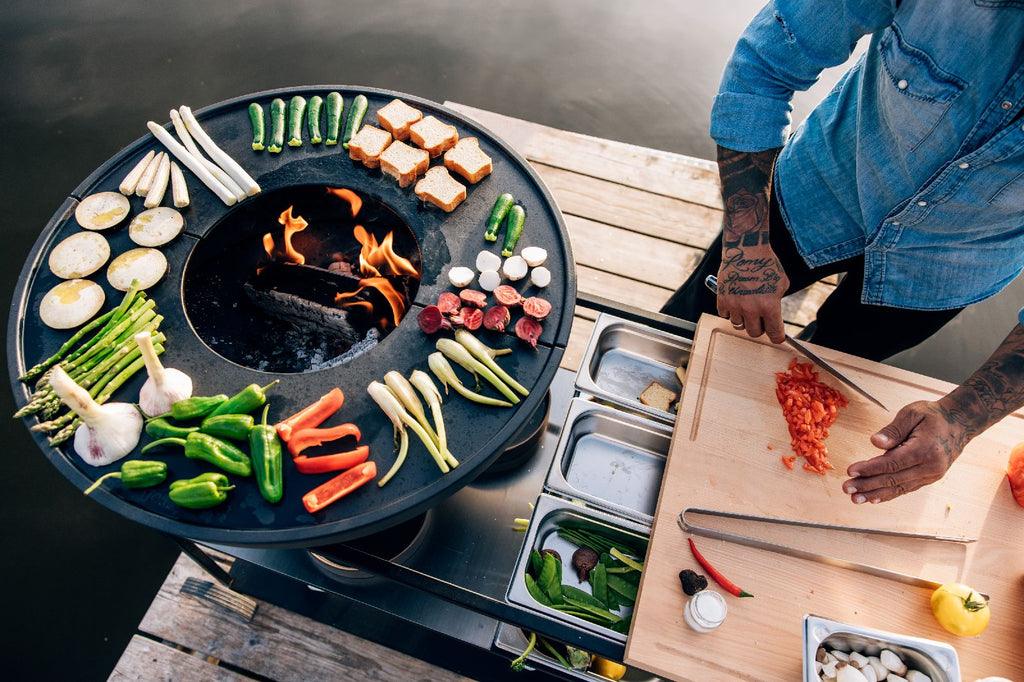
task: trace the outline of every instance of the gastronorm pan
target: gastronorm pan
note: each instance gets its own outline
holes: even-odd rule
[[[671,430],[664,424],[651,419],[627,413],[593,401],[577,398],[571,401],[566,421],[545,484],[547,490],[562,496],[582,500],[603,510],[627,517],[646,526],[651,525],[672,436]]]
[[[640,403],[639,396],[651,382],[655,381],[676,392],[682,392],[675,371],[676,367],[685,367],[688,361],[692,344],[691,340],[669,334],[606,314],[601,314],[598,318],[576,378],[576,389],[608,402],[642,413],[671,424],[675,421],[675,413],[660,410]]]
[[[511,580],[507,595],[509,602],[540,613],[574,626],[582,630],[599,634],[624,643],[627,636],[538,603],[528,592],[523,579],[531,550],[555,549],[562,558],[563,582],[589,592],[589,587],[578,582],[575,571],[571,565],[571,556],[578,547],[556,535],[558,524],[567,521],[587,527],[597,528],[611,537],[626,540],[633,543],[646,542],[649,536],[649,528],[635,522],[543,493],[538,498]],[[632,612],[629,607],[624,607],[616,613],[625,616]]]

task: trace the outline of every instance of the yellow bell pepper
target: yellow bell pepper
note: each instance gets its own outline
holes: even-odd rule
[[[969,637],[980,635],[986,628],[989,622],[991,613],[987,600],[970,587],[959,583],[947,583],[936,589],[931,596],[931,608],[936,619],[943,628],[955,635]]]
[[[591,672],[609,679],[617,681],[622,679],[626,672],[626,667],[619,663],[598,656],[594,656],[590,669]]]

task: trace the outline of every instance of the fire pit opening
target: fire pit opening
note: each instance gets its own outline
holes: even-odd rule
[[[378,200],[348,188],[307,185],[264,192],[242,203],[217,223],[197,245],[187,263],[183,279],[183,300],[187,316],[197,333],[210,348],[228,360],[253,369],[279,373],[299,373],[334,366],[370,350],[401,321],[416,293],[423,265],[416,236],[394,210]]]

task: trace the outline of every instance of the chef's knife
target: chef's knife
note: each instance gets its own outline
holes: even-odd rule
[[[880,401],[858,385],[822,358],[787,333],[784,340],[799,353],[809,359],[816,365],[869,401],[887,411],[887,407]],[[717,293],[717,276],[709,275],[705,280],[705,285],[713,292]]]

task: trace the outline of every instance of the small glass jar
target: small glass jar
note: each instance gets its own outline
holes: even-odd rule
[[[702,590],[691,597],[684,608],[684,620],[694,630],[701,633],[710,633],[724,622],[727,612],[727,605],[721,594],[712,590]]]

